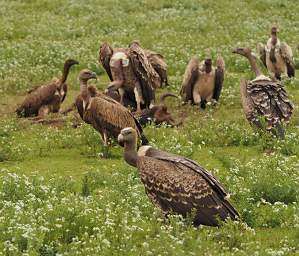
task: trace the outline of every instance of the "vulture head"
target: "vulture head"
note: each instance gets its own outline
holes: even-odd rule
[[[249,48],[237,48],[233,50],[232,53],[238,54],[243,56],[247,58],[252,57],[256,58],[255,57],[255,56],[251,49]]]
[[[206,58],[204,62],[205,64],[205,69],[206,73],[210,73],[212,70],[212,59],[210,58]]]
[[[133,40],[129,45],[130,48],[133,44],[135,44],[139,46],[141,45],[139,40],[135,40],[137,39]]]
[[[275,26],[274,25],[271,29],[271,35],[277,35],[277,34],[279,31],[279,29]]]
[[[79,64],[79,62],[73,59],[68,59],[66,60],[64,65],[68,67],[70,67],[74,65]]]
[[[136,130],[131,127],[127,127],[127,128],[122,129],[119,135],[118,136],[118,143],[123,147],[125,144],[130,145],[135,147],[137,144],[137,134]]]
[[[275,26],[274,25],[271,29],[271,38],[272,48],[273,46],[274,48],[277,43],[277,38],[278,28]]]
[[[105,42],[100,46],[99,55],[99,59],[100,63],[105,63],[105,58],[109,58],[110,59],[113,54],[113,50],[109,44]]]
[[[91,79],[97,79],[97,77],[95,73],[87,69],[84,69],[80,71],[79,76],[79,80],[83,82],[86,82]]]

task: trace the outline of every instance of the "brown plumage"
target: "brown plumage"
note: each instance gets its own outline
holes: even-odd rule
[[[22,103],[16,110],[17,116],[22,117],[37,116],[42,117],[51,112],[58,112],[61,104],[64,100],[66,96],[67,92],[67,86],[66,82],[68,75],[71,66],[79,63],[77,61],[70,59],[64,63],[63,76],[59,79],[54,79],[47,84],[43,85],[39,87],[36,87],[29,92]]]
[[[283,122],[288,122],[293,112],[293,106],[285,90],[280,82],[274,81],[262,74],[256,62],[256,59],[249,48],[236,48],[233,52],[241,55],[247,58],[251,65],[252,70],[255,72],[256,78],[251,81],[241,80],[241,95],[243,108],[246,116],[250,124],[259,128],[263,128],[260,118],[264,118],[266,122],[266,130],[271,131],[281,138],[284,138]]]
[[[95,96],[92,96],[90,92],[87,88],[87,81],[90,79],[95,79],[96,75],[92,72],[88,70],[82,70],[79,75],[80,87],[80,95],[83,101],[83,120],[87,123],[92,125],[101,135],[106,146],[109,139],[116,139],[120,131],[125,127],[129,125],[135,128],[138,132],[138,137],[142,140],[142,144],[146,144],[147,140],[143,133],[142,129],[140,125],[129,110],[116,101],[109,97],[99,92],[97,92]]]
[[[167,66],[162,56],[156,53],[147,50],[143,50],[140,46],[139,43],[134,41],[128,48],[116,48],[112,49],[107,43],[101,45],[99,53],[99,61],[103,66],[112,81],[108,86],[109,91],[118,90],[121,98],[120,101],[124,106],[124,100],[123,100],[125,93],[134,94],[138,112],[144,107],[147,108],[153,103],[155,98],[154,93],[154,89],[161,86],[163,83],[167,84],[167,76],[166,72]]]
[[[220,96],[223,84],[224,79],[225,65],[224,61],[222,57],[218,57],[216,63],[216,67],[213,67],[211,59],[208,58],[201,62],[196,58],[191,59],[187,66],[184,74],[182,83],[180,93],[184,102],[189,102],[193,104],[196,104],[204,108],[206,103],[213,101],[218,101]]]
[[[160,97],[160,101],[159,104],[155,104],[152,108],[146,109],[144,109],[140,112],[133,113],[134,115],[142,126],[146,126],[149,122],[154,122],[155,125],[160,125],[163,123],[165,123],[172,126],[176,126],[180,125],[183,121],[176,122],[172,116],[168,111],[168,109],[165,103],[165,99],[168,97],[174,97],[178,98],[178,96],[172,93],[165,93]]]
[[[163,56],[160,54],[149,50],[145,50],[145,53],[150,63],[154,69],[158,74],[160,78],[160,86],[158,87],[163,87],[163,85],[168,86],[167,67],[167,65],[165,61]]]
[[[194,225],[200,225],[219,226],[218,218],[222,221],[229,217],[233,219],[237,219],[239,215],[236,210],[227,199],[227,195],[222,186],[215,177],[194,161],[186,158],[155,149],[149,146],[144,146],[139,148],[138,153],[136,150],[136,131],[130,127],[122,130],[118,138],[119,143],[124,144],[124,157],[127,163],[137,168],[145,188],[146,193],[154,205],[160,209],[165,216],[172,214],[180,214],[184,217],[188,216],[195,209]]]
[[[295,64],[291,47],[287,44],[285,42],[281,42],[278,37],[278,28],[274,26],[271,29],[271,36],[267,41],[266,45],[259,43],[257,48],[260,56],[260,59],[268,70],[269,73],[272,78],[275,78],[280,80],[282,75],[290,77],[295,77]]]

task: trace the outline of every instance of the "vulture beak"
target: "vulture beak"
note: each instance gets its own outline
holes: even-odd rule
[[[124,147],[124,136],[121,134],[119,134],[118,137],[118,142],[120,146]]]
[[[234,49],[233,48],[232,53],[238,53],[238,49]]]
[[[74,60],[73,64],[76,65],[74,64],[79,65],[79,62],[75,60]]]
[[[96,73],[92,72],[90,79],[94,79],[97,80],[97,78]]]

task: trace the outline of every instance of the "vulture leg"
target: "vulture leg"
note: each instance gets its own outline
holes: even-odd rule
[[[108,138],[106,132],[104,132],[103,135],[102,139],[104,143],[104,146],[108,146]]]
[[[285,139],[285,132],[283,127],[281,123],[277,123],[275,127],[275,129],[274,127],[271,131],[274,135],[280,139],[283,139],[281,140]]]
[[[196,93],[193,93],[193,98],[194,104],[199,105],[201,104],[201,98],[200,94]]]
[[[125,106],[124,101],[124,96],[125,92],[123,88],[119,88],[118,90],[120,97],[120,105],[121,103],[124,107]]]
[[[137,112],[141,112],[141,104],[143,104],[144,103],[142,95],[142,91],[140,86],[139,83],[136,83],[134,90],[135,97],[137,105]]]

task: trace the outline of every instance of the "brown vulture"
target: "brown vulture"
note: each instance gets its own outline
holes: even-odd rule
[[[225,65],[223,58],[219,56],[216,62],[216,68],[212,64],[212,59],[208,58],[201,62],[195,57],[191,59],[187,66],[184,74],[180,92],[181,97],[185,103],[189,102],[193,104],[199,105],[200,107],[205,108],[205,103],[213,101],[218,101],[220,96],[223,84],[224,79]]]
[[[172,116],[168,111],[168,109],[166,105],[165,100],[167,97],[174,97],[178,98],[178,96],[172,93],[165,93],[160,97],[160,101],[159,104],[155,104],[152,108],[147,109],[143,109],[141,112],[137,112],[133,113],[134,115],[142,126],[146,126],[148,123],[152,122],[157,126],[163,124],[161,123],[165,123],[173,127],[177,126],[181,124],[182,124],[182,120],[175,122],[174,118]]]
[[[271,38],[269,38],[265,46],[260,42],[257,47],[260,55],[260,59],[268,70],[269,73],[272,78],[275,78],[280,80],[282,75],[284,76],[293,77],[295,76],[295,63],[291,47],[286,43],[279,40],[277,35],[278,31],[278,27],[272,27],[271,32]]]
[[[27,95],[22,103],[16,110],[17,115],[20,117],[24,117],[37,116],[42,118],[46,115],[51,112],[59,112],[61,104],[64,100],[66,96],[68,87],[66,82],[71,66],[79,63],[78,61],[71,59],[67,59],[69,60],[65,61],[62,76],[60,79],[55,78],[47,84],[37,87],[29,91]]]
[[[124,146],[124,158],[127,163],[137,168],[146,193],[154,205],[160,209],[165,217],[170,214],[179,214],[185,217],[194,213],[194,217],[193,221],[196,226],[200,225],[219,226],[219,220],[225,220],[226,218],[237,219],[239,215],[236,209],[227,201],[228,196],[222,186],[215,177],[193,160],[156,149],[149,146],[141,146],[137,153],[136,148],[136,132],[131,126],[122,130],[118,138],[119,143]]]
[[[106,71],[111,81],[111,82],[108,86],[108,90],[118,91],[121,99],[120,101],[124,106],[124,98],[127,94],[134,95],[137,107],[137,111],[141,111],[142,108],[148,108],[155,100],[154,90],[162,85],[162,83],[167,83],[166,66],[162,56],[153,52],[147,50],[143,50],[140,46],[139,43],[134,41],[128,48],[112,48],[106,43],[102,44],[99,51],[99,61]]]
[[[284,138],[284,134],[285,134],[282,122],[288,122],[293,112],[293,106],[285,90],[280,82],[274,81],[262,74],[257,64],[255,55],[252,52],[250,48],[237,48],[232,52],[246,57],[249,61],[252,69],[255,73],[256,79],[249,81],[242,80],[240,86],[242,103],[245,114],[250,124],[259,128],[264,128],[260,118],[265,118],[266,130],[270,131],[280,138]]]
[[[87,82],[91,79],[96,79],[96,74],[89,70],[85,69],[80,72],[79,76],[80,86],[80,96],[76,99],[81,98],[82,100],[82,107],[81,111],[78,107],[79,114],[82,111],[83,120],[87,123],[92,125],[94,129],[95,129],[100,133],[102,138],[105,145],[108,145],[108,141],[111,139],[116,139],[121,130],[126,127],[131,126],[135,128],[138,132],[138,136],[141,140],[142,144],[147,144],[148,142],[146,138],[143,134],[142,128],[138,122],[129,110],[125,107],[116,101],[109,97],[99,92],[96,92],[96,95],[92,95],[91,90],[88,90]],[[79,102],[77,99],[76,104]]]

